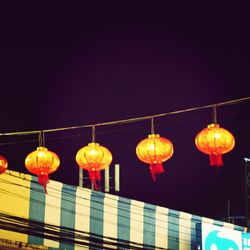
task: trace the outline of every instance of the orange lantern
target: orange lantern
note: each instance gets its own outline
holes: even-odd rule
[[[100,181],[101,177],[100,174],[100,170],[104,170],[102,169],[108,168],[112,161],[112,155],[110,151],[105,147],[101,146],[98,143],[92,142],[85,146],[83,148],[79,149],[76,155],[76,161],[80,168],[87,170],[89,174],[90,179],[94,185],[95,190],[98,190],[98,186],[96,182],[96,181]]]
[[[60,164],[60,161],[58,156],[54,152],[50,151],[45,147],[39,146],[36,150],[32,152],[26,157],[25,161],[25,165],[28,171],[29,171],[33,174],[37,174],[39,184],[43,185],[45,191],[47,194],[46,186],[49,181],[49,175],[57,170]]]
[[[3,174],[6,170],[8,167],[8,162],[5,157],[0,155],[0,174]]]
[[[208,126],[198,133],[195,139],[195,144],[198,149],[199,150],[204,153],[209,155],[210,161],[210,165],[212,166],[216,166],[218,167],[223,165],[222,156],[222,154],[228,153],[230,151],[234,148],[235,144],[235,140],[233,135],[227,130],[221,127],[217,123],[213,123],[208,125]]]
[[[162,163],[166,161],[172,157],[174,151],[173,146],[173,145],[170,140],[167,139],[162,137],[161,138],[159,134],[153,134],[153,133],[148,135],[148,138],[144,139],[137,145],[136,150],[137,157],[143,162],[149,164],[150,164],[150,169],[152,177],[155,182],[156,178],[156,175],[164,172],[164,169]]]

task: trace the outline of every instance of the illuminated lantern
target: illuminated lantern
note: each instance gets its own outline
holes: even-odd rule
[[[156,175],[164,172],[163,164],[161,163],[166,161],[172,157],[174,151],[173,146],[173,144],[167,139],[162,137],[161,138],[159,134],[150,134],[149,133],[148,138],[144,139],[137,145],[136,150],[137,157],[143,162],[149,164],[150,164],[150,169],[152,177],[155,182],[156,179]]]
[[[98,143],[92,142],[85,146],[83,148],[79,149],[76,155],[76,161],[80,168],[87,170],[89,174],[90,179],[94,185],[95,190],[98,190],[98,186],[96,182],[100,181],[101,177],[100,175],[100,171],[105,169],[108,168],[112,161],[112,155],[110,151],[105,147],[101,146]]]
[[[50,151],[45,147],[39,146],[36,150],[32,152],[26,157],[25,161],[25,165],[28,171],[29,171],[33,174],[37,175],[39,184],[43,185],[45,191],[47,194],[46,186],[49,181],[49,175],[57,170],[60,164],[60,162],[59,158],[54,152]]]
[[[0,155],[0,174],[3,174],[5,172],[8,167],[8,163],[5,157]]]
[[[210,165],[212,166],[216,166],[218,167],[223,165],[222,156],[222,154],[228,153],[230,151],[234,148],[235,144],[235,140],[233,135],[227,130],[221,127],[217,123],[213,123],[208,125],[208,126],[198,133],[195,139],[195,144],[198,149],[199,150],[204,153],[209,155],[210,161]]]

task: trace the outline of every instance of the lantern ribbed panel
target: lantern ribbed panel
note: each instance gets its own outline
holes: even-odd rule
[[[136,149],[136,153],[138,157],[142,162],[150,164],[159,164],[169,159],[173,154],[173,144],[167,139],[162,137],[161,138],[159,134],[150,134],[147,138],[143,140],[137,145]]]
[[[198,133],[195,139],[195,143],[197,148],[202,152],[209,155],[213,154],[214,155],[219,155],[224,154],[230,151],[234,148],[235,144],[235,140],[233,136],[229,131],[225,129],[220,127],[219,124],[209,124],[208,126]]]
[[[25,165],[28,170],[29,171],[34,174],[39,175],[50,174],[56,171],[60,164],[60,161],[58,156],[53,152],[44,147],[38,147],[37,150],[36,150],[32,152],[26,157],[25,161]]]
[[[4,173],[7,169],[8,167],[8,163],[7,159],[3,156],[0,155],[0,174]]]
[[[77,154],[76,155],[76,161],[79,166],[80,167],[86,170],[97,171],[102,170],[106,168],[111,164],[112,160],[112,155],[110,151],[106,148],[102,146],[101,146],[97,143],[91,142],[93,143],[90,143],[86,146],[78,150]]]

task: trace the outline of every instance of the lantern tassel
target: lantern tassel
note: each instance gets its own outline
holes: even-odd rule
[[[157,174],[161,174],[164,173],[164,169],[162,164],[156,163],[158,164],[150,164],[150,169],[153,180],[156,181],[156,176]]]
[[[41,184],[44,188],[45,193],[48,194],[46,186],[49,181],[49,178],[47,174],[40,174],[42,175],[37,175],[39,184]]]
[[[88,171],[91,182],[92,181],[94,185],[94,188],[97,192],[98,190],[97,180],[98,181],[100,181],[101,180],[100,171],[94,170],[90,170]]]
[[[209,157],[210,161],[210,165],[213,166],[214,166],[218,167],[223,166],[222,155],[220,154],[214,155],[216,154],[210,154]]]
[[[7,169],[3,167],[3,169],[0,165],[0,174],[3,174],[6,170]]]

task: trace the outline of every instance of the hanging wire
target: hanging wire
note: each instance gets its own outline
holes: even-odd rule
[[[41,132],[42,138],[42,146],[45,147],[45,134],[42,130]]]
[[[95,142],[95,125],[93,125],[92,128],[92,142]]]
[[[151,134],[154,134],[154,117],[152,115],[151,120]]]
[[[41,130],[38,135],[38,141],[39,147],[44,147],[45,145],[45,136],[43,130]]]
[[[212,120],[214,124],[217,124],[217,116],[216,103],[215,105],[214,103],[213,108]]]
[[[42,147],[42,132],[40,131],[38,135],[38,141],[39,147]]]
[[[243,97],[245,98],[241,98],[213,104],[202,106],[174,111],[169,112],[165,113],[151,115],[149,116],[145,116],[127,119],[118,120],[100,123],[95,124],[95,125],[91,124],[85,125],[66,127],[50,129],[46,129],[42,130],[44,134],[45,133],[57,132],[62,131],[86,128],[101,126],[115,125],[132,123],[139,122],[151,119],[153,117],[161,117],[171,115],[176,115],[182,113],[211,108],[215,105],[218,107],[221,106],[238,104],[243,102],[250,101],[250,97]],[[0,132],[0,136],[24,135],[28,135],[37,134],[41,132],[41,130],[36,130],[32,131],[11,132],[1,133]]]

